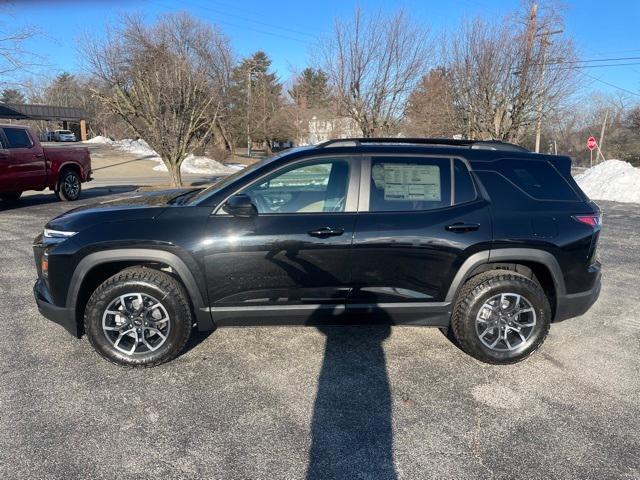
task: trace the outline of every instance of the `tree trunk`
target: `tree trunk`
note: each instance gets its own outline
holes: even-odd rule
[[[167,162],[165,160],[165,164],[168,168],[171,180],[171,187],[182,187],[182,182],[181,173],[179,164],[177,165],[173,163]]]

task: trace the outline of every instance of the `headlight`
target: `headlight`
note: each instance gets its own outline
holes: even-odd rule
[[[64,238],[68,238],[76,234],[78,232],[64,231],[49,229],[45,228],[44,231],[44,237],[47,238],[54,238],[59,239]]]

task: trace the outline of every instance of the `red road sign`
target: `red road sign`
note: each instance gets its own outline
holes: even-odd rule
[[[597,148],[597,143],[595,137],[591,136],[590,136],[587,141],[587,148],[591,151],[592,151]]]

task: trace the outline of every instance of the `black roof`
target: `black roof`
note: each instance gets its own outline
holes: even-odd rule
[[[87,118],[87,114],[85,110],[81,108],[45,105],[25,104],[12,104],[0,103],[0,118],[9,119],[22,119],[39,120],[62,121],[79,121]]]
[[[462,147],[474,149],[489,150],[501,150],[523,152],[529,152],[529,150],[517,145],[496,140],[489,140],[483,141],[477,140],[438,138],[401,138],[379,137],[377,138],[356,138],[334,139],[323,142],[314,146],[317,148],[345,146],[380,145],[421,145]]]

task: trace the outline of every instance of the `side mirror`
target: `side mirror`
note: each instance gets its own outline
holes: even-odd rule
[[[248,195],[244,194],[236,194],[228,199],[223,206],[223,210],[229,214],[238,217],[252,217],[258,214],[257,208],[255,206]]]

